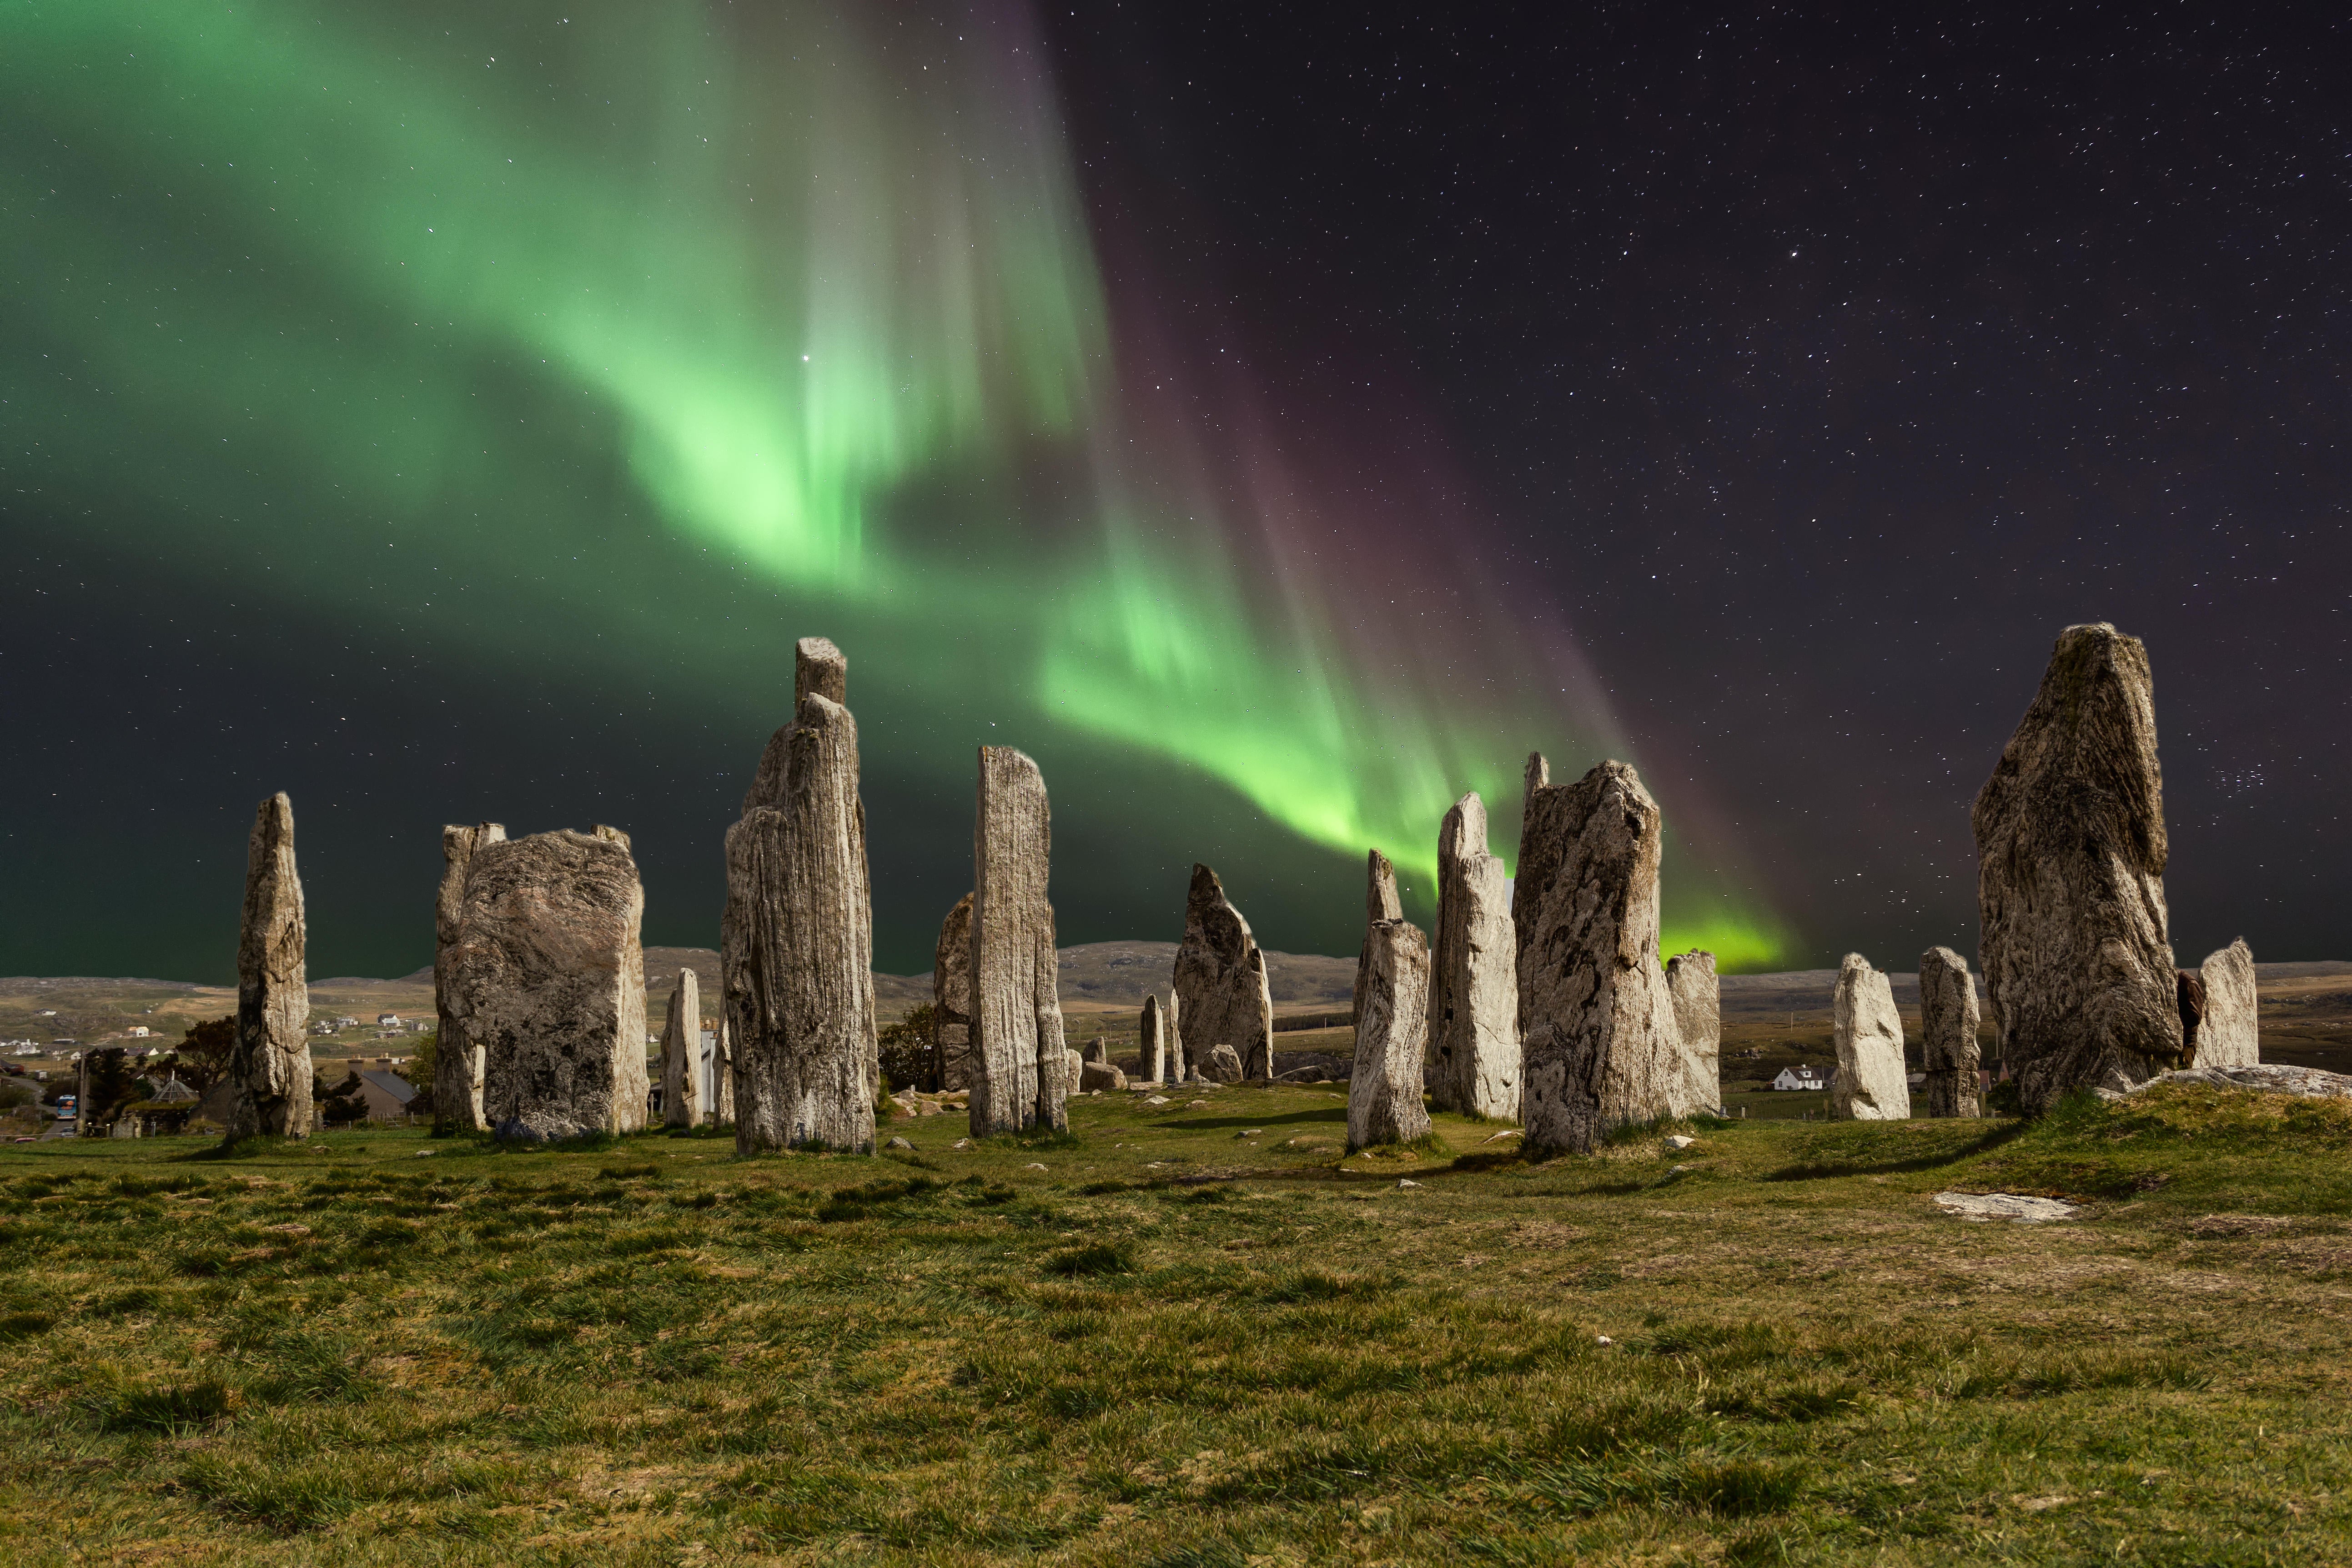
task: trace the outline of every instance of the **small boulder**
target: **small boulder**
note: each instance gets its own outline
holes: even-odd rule
[[[894,1136],[886,1142],[885,1147],[889,1150],[912,1151],[915,1146],[908,1140],[901,1136]]]
[[[1244,1073],[1239,1055],[1231,1045],[1221,1043],[1213,1047],[1206,1054],[1202,1066],[1202,1073],[1209,1079],[1222,1084],[1238,1084],[1243,1080]]]
[[[1108,1089],[1123,1090],[1129,1086],[1122,1069],[1105,1061],[1088,1061],[1082,1067],[1079,1080],[1082,1090],[1092,1093]]]
[[[1147,1096],[1143,1099],[1142,1103],[1149,1106],[1162,1106],[1172,1102],[1167,1096],[1152,1094]]]
[[[1675,1135],[1667,1137],[1664,1141],[1665,1148],[1678,1152],[1688,1149],[1694,1145],[1696,1140],[1688,1135]]]

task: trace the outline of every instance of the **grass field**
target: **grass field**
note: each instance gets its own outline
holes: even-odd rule
[[[2174,1089],[2019,1123],[1708,1123],[1681,1153],[1647,1131],[1597,1157],[1528,1166],[1486,1127],[1440,1117],[1439,1149],[1343,1160],[1343,1103],[1327,1089],[1223,1089],[1154,1108],[1108,1095],[1078,1102],[1067,1142],[957,1148],[961,1117],[898,1122],[913,1154],[737,1160],[721,1139],[643,1135],[594,1150],[513,1153],[406,1132],[345,1132],[223,1160],[195,1142],[52,1142],[0,1149],[0,1360],[8,1374],[0,1474],[0,1559],[15,1563],[1078,1563],[1169,1568],[1335,1563],[2305,1563],[2352,1560],[2352,1107]],[[2068,1194],[2088,1205],[2074,1222],[2034,1227],[1957,1221],[1930,1201],[1945,1187]]]

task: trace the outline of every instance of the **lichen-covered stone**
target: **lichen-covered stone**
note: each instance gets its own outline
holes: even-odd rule
[[[1054,912],[1046,896],[1051,859],[1050,805],[1041,774],[1034,760],[1010,747],[981,747],[979,754],[974,851],[970,1126],[973,1136],[1033,1129],[1066,1131],[1066,1099],[1077,1081],[1058,1003]]]
[[[227,1136],[305,1137],[313,1129],[313,1070],[308,1036],[307,936],[303,894],[297,871],[290,798],[281,792],[260,804],[251,834],[239,944],[236,1035],[228,1074],[236,1089]]]
[[[484,822],[474,826],[446,826],[443,831],[445,870],[436,899],[436,941],[435,972],[437,1022],[432,1103],[436,1129],[444,1132],[488,1131],[483,1110],[484,1066],[481,1049],[465,1038],[461,1023],[446,1000],[446,973],[449,951],[457,941],[467,866],[478,847],[506,840],[503,825]]]
[[[1357,1014],[1355,1053],[1348,1099],[1348,1142],[1349,1150],[1410,1142],[1430,1132],[1432,1123],[1423,1098],[1423,1069],[1425,1054],[1429,958],[1426,938],[1419,929],[1399,919],[1370,921],[1365,945],[1371,961]]]
[[[1123,1070],[1111,1063],[1091,1061],[1082,1064],[1078,1083],[1082,1091],[1126,1090],[1129,1081]]]
[[[2192,1067],[2202,1069],[2254,1066],[2260,1062],[2256,974],[2250,949],[2242,938],[2208,956],[2199,971],[2202,992],[2201,1015],[2194,1033]]]
[[[2125,1089],[2184,1058],[2183,1037],[2162,880],[2168,853],[2149,665],[2142,643],[2101,624],[2070,626],[2061,635],[2037,695],[1973,805],[1972,822],[1979,859],[1980,953],[1990,999],[2023,1110],[2038,1115],[2077,1088]]]
[[[967,1089],[971,1081],[968,1061],[971,1014],[972,895],[967,892],[944,919],[935,948],[933,980],[933,1088],[942,1091]]]
[[[1180,1001],[1187,1054],[1195,1058],[1220,1043],[1234,1047],[1245,1078],[1270,1077],[1273,1012],[1265,962],[1245,919],[1225,896],[1215,872],[1205,865],[1195,864],[1188,895],[1185,932],[1174,962],[1173,989]]]
[[[1514,921],[1517,938],[1519,1021],[1524,1061],[1521,1108],[1526,1148],[1539,1153],[1590,1152],[1614,1128],[1667,1116],[1685,1075],[1671,998],[1659,960],[1661,833],[1660,811],[1630,765],[1607,761],[1570,785],[1548,784],[1549,770],[1539,753],[1529,760]]]
[[[1139,1018],[1140,1071],[1143,1081],[1155,1083],[1165,1081],[1167,1060],[1162,1013],[1157,994],[1146,994]]]
[[[1911,1116],[1901,1021],[1887,975],[1874,970],[1862,955],[1850,953],[1844,957],[1833,997],[1833,1041],[1839,1066],[1830,1091],[1832,1116],[1845,1120],[1903,1120]]]
[[[1981,1007],[1965,958],[1948,947],[1937,946],[1924,952],[1919,968],[1925,1079],[1921,1098],[1925,1115],[1931,1118],[1977,1117],[1981,1114],[1979,1075],[1981,1051],[1979,1037]]]
[[[1672,1113],[1680,1116],[1720,1110],[1723,1104],[1720,1077],[1720,995],[1714,953],[1695,949],[1668,961],[1664,973],[1675,1023],[1682,1066],[1681,1088],[1671,1098]]]
[[[646,1006],[641,934],[643,892],[626,836],[601,826],[591,835],[564,830],[477,846],[467,870],[456,942],[450,948],[445,997],[467,1041],[484,1054],[484,1116],[499,1136],[537,1141],[638,1131],[646,1121]]]
[[[1393,864],[1376,848],[1368,853],[1366,914],[1366,931],[1380,921],[1402,920],[1403,914]],[[1371,959],[1370,939],[1368,933],[1360,952],[1351,1006],[1351,1023],[1360,1021],[1362,1000],[1369,984]]]
[[[707,1111],[704,1104],[706,1063],[701,1039],[698,979],[694,969],[681,968],[668,1002],[661,1048],[663,1067],[663,1121],[667,1127],[690,1129],[701,1125]]]
[[[1212,1047],[1197,1067],[1198,1074],[1203,1080],[1230,1085],[1244,1082],[1244,1071],[1240,1057],[1230,1045],[1221,1042]]]
[[[1172,987],[1166,998],[1163,1025],[1166,1043],[1166,1083],[1181,1083],[1195,1076],[1181,1026],[1181,999]]]
[[[1517,942],[1505,863],[1487,850],[1487,817],[1481,797],[1473,792],[1461,797],[1444,820],[1439,841],[1439,915],[1428,984],[1426,1032],[1433,1071],[1433,1097],[1439,1107],[1496,1120],[1516,1120],[1519,1113],[1520,1052],[1517,1015]]]

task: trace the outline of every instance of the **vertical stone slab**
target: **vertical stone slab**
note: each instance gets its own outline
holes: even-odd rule
[[[713,1094],[712,1121],[716,1126],[731,1127],[735,1121],[732,1033],[722,996],[710,1075]]]
[[[1683,1068],[1683,1088],[1673,1099],[1673,1113],[1681,1116],[1720,1110],[1723,1105],[1719,1066],[1720,1033],[1719,984],[1714,953],[1694,949],[1667,962],[1665,978],[1675,1017]]]
[[[2183,1035],[2162,880],[2168,853],[2149,664],[2143,645],[2106,624],[2069,626],[2060,637],[2039,691],[1972,806],[1972,823],[1979,866],[1980,953],[1990,1000],[2000,1026],[2001,1050],[2026,1113],[2038,1116],[2071,1089],[2091,1087],[2126,1089],[2182,1059]]]
[[[1837,1074],[1830,1090],[1832,1117],[1843,1120],[1908,1120],[1910,1109],[1901,1021],[1887,975],[1874,970],[1862,955],[1850,953],[1844,957],[1833,997],[1833,1040],[1838,1060]]]
[[[701,1038],[698,978],[691,968],[681,969],[669,999],[662,1041],[663,1083],[663,1121],[667,1127],[692,1129],[700,1125],[705,1114],[703,1051]]]
[[[1366,930],[1383,921],[1396,921],[1403,918],[1393,864],[1376,848],[1368,854],[1366,911]],[[1361,1001],[1369,984],[1372,956],[1369,933],[1360,952],[1351,1006],[1351,1022],[1360,1022]]]
[[[2208,1068],[2256,1065],[2260,1062],[2257,984],[2253,959],[2242,937],[2205,958],[2199,973],[2203,990],[2202,1015],[2196,1029],[2192,1067]]]
[[[1919,968],[1925,1079],[1922,1095],[1925,1115],[1931,1118],[1976,1118],[1981,1114],[1979,1078],[1981,1051],[1979,1037],[1981,1007],[1965,958],[1948,947],[1937,946],[1923,952]]]
[[[443,831],[445,870],[436,899],[436,940],[435,973],[437,1026],[432,1100],[436,1131],[488,1131],[483,1108],[483,1056],[478,1047],[465,1038],[460,1019],[447,1002],[446,975],[449,952],[457,941],[463,902],[466,870],[475,851],[482,845],[505,841],[504,826],[486,822],[474,826],[446,826]]]
[[[862,804],[857,727],[850,711],[824,692],[841,686],[839,651],[822,639],[802,639],[796,686],[803,691],[793,721],[771,739],[742,816],[727,836],[729,896],[722,924],[722,952],[731,1036],[736,1143],[740,1155],[795,1147],[872,1152],[879,1037],[873,999],[870,887]]]
[[[1182,1036],[1181,999],[1172,987],[1167,995],[1164,1020],[1167,1056],[1168,1083],[1181,1083],[1193,1076],[1193,1068]]]
[[[971,1079],[967,1061],[971,1024],[971,940],[973,895],[967,893],[951,910],[944,921],[934,950],[933,1089],[948,1090],[968,1088]]]
[[[1234,1047],[1244,1078],[1271,1078],[1273,1011],[1264,956],[1245,920],[1225,896],[1215,872],[1205,865],[1195,864],[1189,890],[1185,933],[1174,961],[1173,990],[1180,1000],[1189,1058],[1196,1064],[1219,1043]]]
[[[974,1137],[1034,1129],[1066,1130],[1066,1099],[1075,1085],[1058,1002],[1054,914],[1046,897],[1050,869],[1050,808],[1041,773],[1030,757],[1009,747],[979,748],[973,897],[970,1127]]]
[[[469,1045],[484,1053],[484,1117],[500,1137],[539,1141],[638,1131],[646,1121],[646,1009],[641,931],[644,895],[626,835],[601,826],[590,834],[562,830],[477,846],[466,874],[457,939],[449,952],[444,997]]]
[[[1369,925],[1365,950],[1371,961],[1358,1016],[1354,1060],[1348,1101],[1349,1150],[1412,1141],[1430,1131],[1432,1123],[1423,1098],[1423,1069],[1425,1054],[1429,954],[1425,937],[1419,929],[1400,920],[1382,920]]]
[[[1517,1119],[1521,1067],[1517,1018],[1517,940],[1504,862],[1487,851],[1487,816],[1480,796],[1471,792],[1461,798],[1444,819],[1439,840],[1440,909],[1428,990],[1427,1028],[1436,1102],[1440,1107],[1497,1120]]]
[[[1607,761],[1570,785],[1549,785],[1542,757],[1531,756],[1514,918],[1518,939],[1518,1015],[1524,1058],[1522,1093],[1523,1146],[1540,1154],[1591,1152],[1610,1130],[1669,1115],[1684,1069],[1672,1003],[1659,960],[1661,815],[1633,767]]]
[[[251,833],[238,955],[239,989],[236,1044],[229,1068],[236,1093],[227,1133],[232,1140],[250,1136],[306,1137],[313,1128],[313,1071],[308,1037],[307,941],[304,899],[296,867],[293,817],[289,797],[282,791],[260,804]]]
[[[1142,1080],[1149,1083],[1159,1083],[1166,1080],[1167,1055],[1162,1014],[1157,994],[1146,994],[1143,1002],[1139,1025],[1140,1051],[1139,1068]]]

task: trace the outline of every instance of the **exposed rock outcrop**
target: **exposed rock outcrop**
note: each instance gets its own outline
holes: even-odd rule
[[[1631,765],[1607,761],[1570,785],[1551,785],[1540,754],[1530,757],[1514,917],[1517,941],[1519,1022],[1524,1060],[1521,1107],[1525,1148],[1538,1153],[1590,1152],[1614,1128],[1669,1115],[1685,1074],[1672,1004],[1659,960],[1661,815]]]
[[[1367,936],[1360,950],[1351,1008],[1351,1023],[1360,1022],[1362,999],[1367,993],[1372,959],[1370,928],[1384,921],[1400,921],[1403,916],[1393,864],[1376,848],[1368,853],[1366,914]]]
[[[2260,1062],[2258,1005],[2255,968],[2250,949],[2242,938],[2208,956],[2199,971],[2202,997],[2193,1041],[2184,1041],[2193,1048],[2192,1067],[2204,1069],[2252,1066]]]
[[[1901,1021],[1887,975],[1874,970],[1862,955],[1850,953],[1843,960],[1833,996],[1833,1041],[1839,1066],[1830,1091],[1832,1116],[1843,1120],[1904,1120],[1911,1116]]]
[[[1233,1046],[1246,1078],[1270,1077],[1273,1009],[1264,957],[1245,919],[1225,896],[1215,872],[1205,865],[1195,864],[1188,895],[1185,932],[1174,962],[1173,990],[1180,1001],[1187,1053],[1195,1060],[1220,1043]]]
[[[1682,1088],[1669,1098],[1672,1112],[1679,1117],[1723,1109],[1720,1075],[1720,991],[1714,953],[1694,949],[1667,962],[1664,973],[1676,1028],[1682,1068]]]
[[[2023,1110],[2039,1115],[2071,1089],[2086,1087],[2127,1088],[2185,1056],[2162,879],[2168,853],[2149,665],[2142,643],[2100,623],[2069,627],[2060,637],[2039,691],[1973,805],[1972,820],[1979,866],[1980,953],[1990,999]]]
[[[1146,994],[1139,1018],[1139,1072],[1144,1082],[1166,1082],[1167,1058],[1162,1013],[1157,994]]]
[[[1981,1007],[1965,958],[1948,947],[1937,946],[1922,953],[1919,974],[1925,1079],[1922,1097],[1925,1116],[1932,1118],[1977,1117],[1981,1114],[1979,1075],[1981,1051],[1979,1037]]]
[[[664,1125],[673,1128],[694,1128],[701,1125],[706,1114],[708,1066],[701,1040],[698,978],[692,968],[681,968],[668,1002],[662,1043]]]
[[[1517,1014],[1517,938],[1512,918],[1509,883],[1502,859],[1487,851],[1487,818],[1481,796],[1472,792],[1461,797],[1444,820],[1439,840],[1439,914],[1429,977],[1427,1034],[1436,1105],[1500,1121],[1518,1118],[1521,1067]]]
[[[460,1020],[446,1000],[446,970],[449,953],[457,939],[467,870],[473,854],[483,845],[505,841],[504,826],[484,822],[474,826],[446,826],[443,831],[445,870],[436,899],[436,941],[435,971],[437,1024],[432,1097],[436,1130],[444,1132],[488,1131],[483,1110],[484,1066],[481,1048],[466,1039]]]
[[[1076,1083],[1058,1003],[1055,916],[1047,897],[1051,849],[1050,806],[1040,772],[1033,760],[1013,748],[985,746],[979,750],[974,852],[970,1126],[973,1137],[1033,1129],[1066,1130],[1066,1099]]]
[[[484,1116],[499,1137],[542,1141],[640,1130],[648,1111],[645,979],[641,944],[642,889],[626,835],[601,826],[590,834],[562,830],[478,846],[467,871],[457,940],[450,949],[445,997],[467,1041],[484,1054]]]
[[[967,1089],[971,1081],[968,1062],[971,1015],[972,895],[967,892],[944,920],[934,951],[933,1088],[942,1091]]]
[[[1356,1044],[1348,1099],[1348,1144],[1350,1152],[1366,1147],[1410,1142],[1429,1132],[1432,1125],[1423,1097],[1423,1069],[1425,1054],[1429,958],[1426,938],[1419,929],[1400,920],[1380,920],[1369,924],[1365,951],[1371,961],[1357,1010]]]
[[[250,837],[238,957],[238,1011],[229,1076],[237,1088],[227,1135],[233,1140],[248,1136],[305,1137],[313,1130],[313,1070],[308,1037],[307,939],[304,897],[297,871],[290,798],[282,791],[260,804]]]

